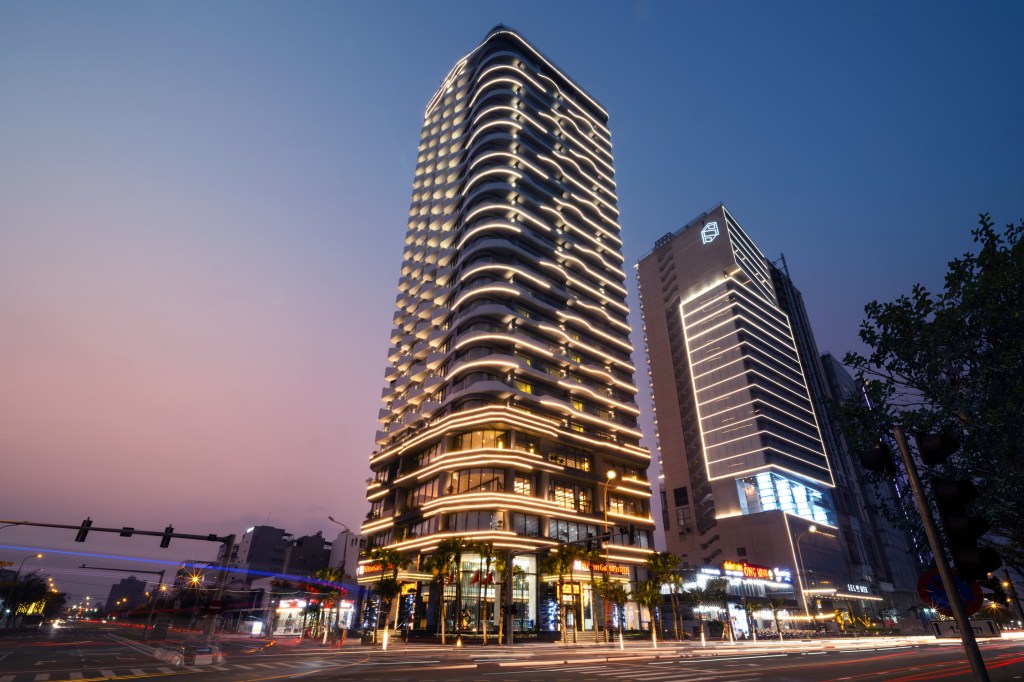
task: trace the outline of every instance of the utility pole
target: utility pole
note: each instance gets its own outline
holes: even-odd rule
[[[228,568],[234,548],[236,536],[234,534],[230,534],[223,539],[224,554],[218,574],[217,585],[214,596],[213,603],[220,607],[222,604],[222,599],[226,583]],[[220,611],[213,613],[208,611],[207,617],[204,629],[204,637],[208,638],[212,636],[214,630],[216,618],[212,618],[209,616],[219,615]]]
[[[902,460],[935,562],[957,626],[959,630],[969,665],[977,682],[989,682],[989,677],[968,616],[965,609],[951,568],[943,551],[944,546],[925,496],[923,486],[905,436],[901,428],[896,426],[892,429]]]

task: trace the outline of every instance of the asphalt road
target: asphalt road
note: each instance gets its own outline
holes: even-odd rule
[[[509,649],[495,646],[458,648],[393,642],[387,651],[351,642],[340,650],[286,640],[264,649],[259,641],[225,637],[220,642],[227,659],[220,665],[188,666],[179,671],[154,658],[149,647],[120,636],[127,633],[111,625],[79,624],[68,627],[18,633],[0,633],[0,682],[96,681],[167,677],[179,682],[190,680],[253,682],[291,679],[314,680],[471,680],[497,682],[634,680],[638,682],[754,681],[787,682],[918,682],[932,679],[953,682],[973,680],[958,642],[921,638],[873,638],[836,642],[784,642],[700,645],[663,643],[653,650],[649,642],[629,642],[624,650],[586,644],[571,646],[524,644]],[[1024,679],[1024,637],[982,641],[982,649],[992,682]]]

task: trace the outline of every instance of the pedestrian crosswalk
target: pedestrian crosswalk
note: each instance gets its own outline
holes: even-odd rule
[[[85,669],[78,671],[60,671],[42,672],[28,671],[0,672],[0,682],[65,682],[70,681],[97,682],[101,680],[112,680],[136,678],[155,675],[165,675],[184,672],[209,673],[237,673],[241,675],[248,673],[292,670],[314,670],[323,664],[314,660],[296,661],[282,660],[266,662],[226,663],[219,665],[208,665],[198,666],[186,665],[179,668],[169,667],[163,660],[157,665],[140,665],[136,663],[134,667],[119,668]]]
[[[581,680],[619,680],[631,682],[759,682],[764,678],[746,671],[710,670],[698,666],[672,663],[674,664],[633,664],[627,665],[611,664],[588,666],[573,666],[571,670],[573,676]],[[514,672],[507,669],[487,675],[492,679],[529,679],[531,675],[542,675],[562,666],[526,666]]]

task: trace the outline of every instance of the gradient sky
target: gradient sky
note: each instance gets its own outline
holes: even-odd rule
[[[1020,50],[1021,2],[373,2],[1,2],[0,10],[0,518],[69,524],[91,515],[95,525],[227,534],[268,522],[298,534],[336,531],[328,514],[356,529],[368,509],[364,501],[423,109],[446,72],[499,22],[515,28],[610,111],[626,262],[633,265],[662,237],[722,200],[769,258],[785,254],[792,277],[803,291],[821,350],[840,355],[855,347],[864,304],[908,292],[915,281],[940,288],[947,261],[971,248],[970,229],[985,210],[1001,225],[1024,217],[1024,58]],[[104,597],[112,576],[69,569],[80,564],[127,567],[148,565],[53,554],[61,549],[176,561],[213,558],[214,546],[180,541],[161,551],[157,539],[91,535],[85,544],[73,543],[73,531],[0,529],[0,559],[21,560],[33,547],[49,553],[43,564],[65,591]],[[646,445],[655,445],[641,368]],[[631,321],[640,328],[636,296]]]

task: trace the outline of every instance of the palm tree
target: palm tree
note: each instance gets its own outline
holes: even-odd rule
[[[522,577],[525,573],[521,567],[512,564],[512,580],[509,581],[507,572],[509,564],[513,558],[511,550],[501,553],[497,553],[494,558],[494,570],[500,577],[502,609],[504,609],[506,604],[511,603],[512,599],[512,593],[517,575]],[[502,610],[502,616],[499,620],[498,641],[500,645],[505,641],[504,636],[505,636],[504,629],[506,612]]]
[[[771,612],[779,634],[779,640],[783,642],[783,631],[781,626],[780,613],[784,608],[786,604],[784,599],[778,598],[768,597],[766,601],[768,608]]]
[[[628,600],[629,596],[624,585],[620,583],[613,583],[608,586],[606,591],[608,601],[620,608],[620,614],[623,614],[625,605]],[[620,621],[618,628],[621,630],[622,623]]]
[[[605,554],[598,546],[584,550],[581,554],[581,558],[587,563],[590,576],[592,615],[594,623],[595,643],[601,643],[601,629],[598,625],[597,612],[594,603],[594,595],[599,593],[598,587],[595,579],[594,564],[599,565],[605,562]]]
[[[706,620],[706,612],[709,607],[721,608],[721,605],[727,597],[725,589],[728,583],[724,578],[709,580],[703,588],[695,587],[683,593],[683,599],[692,609],[697,616],[699,624],[702,645],[706,644],[706,638],[704,621]]]
[[[558,588],[557,592],[559,625],[562,635],[562,642],[567,643],[567,635],[566,612],[563,598],[566,574],[571,575],[574,562],[580,556],[580,547],[573,545],[563,544],[543,558],[541,562],[541,572],[548,574],[558,574]]]
[[[456,564],[456,555],[461,552],[461,538],[449,538],[440,542],[437,548],[430,555],[423,564],[432,574],[437,584],[440,604],[440,630],[442,646],[446,643],[447,601],[445,597],[445,584],[449,577],[454,571]]]
[[[382,565],[382,575],[371,588],[387,606],[387,616],[385,620],[386,627],[397,596],[401,593],[401,583],[398,579],[399,572],[410,564],[410,559],[396,549],[384,547],[373,547],[366,554],[368,558]],[[382,609],[378,609],[374,630],[379,629],[380,613]],[[390,575],[386,575],[384,571],[391,571]]]
[[[625,603],[627,596],[625,589],[621,584],[611,582],[605,574],[595,588],[602,600],[602,617],[604,625],[604,643],[609,643],[609,625],[610,621],[608,609],[609,604],[619,604],[615,601],[616,587],[621,589],[622,602]]]
[[[650,625],[653,649],[657,647],[655,609],[660,605],[662,598],[660,584],[653,580],[648,579],[637,583],[633,593],[632,594],[633,598],[640,606],[648,609],[650,616]]]
[[[675,571],[681,561],[679,557],[669,552],[656,552],[648,557],[646,564],[650,579],[661,585],[670,585],[670,600],[673,616],[673,627],[678,642],[679,637],[677,595],[675,587],[680,581],[680,577]],[[662,639],[666,638],[662,629]]]
[[[321,588],[325,603],[337,605],[341,597],[347,594],[347,590],[341,585],[344,575],[339,568],[332,568],[330,567],[318,570],[314,573],[314,577],[318,579],[318,584]],[[325,642],[328,630],[337,629],[340,621],[340,607],[335,609],[335,621],[332,629],[325,622],[320,625],[324,628]],[[322,617],[325,617],[322,611]]]
[[[495,554],[493,543],[486,541],[477,541],[472,544],[472,549],[478,553],[481,559],[485,564],[485,568],[481,571],[480,584],[483,590],[483,605],[484,613],[479,616],[482,623],[483,645],[487,645],[487,587],[492,563],[495,558]]]

